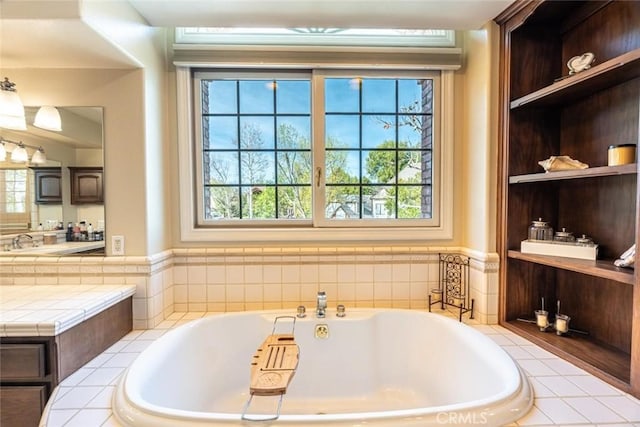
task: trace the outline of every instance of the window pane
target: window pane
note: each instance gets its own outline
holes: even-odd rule
[[[364,79],[362,82],[362,112],[391,113],[396,111],[396,87],[395,89],[396,80],[378,79]]]
[[[243,114],[267,113],[271,114],[274,113],[274,85],[273,81],[268,80],[248,81],[240,80],[239,85],[240,113]]]
[[[398,80],[398,103],[400,112],[417,113],[422,113],[423,111],[421,80],[407,80]]]
[[[421,186],[398,186],[398,218],[426,218],[431,217],[423,211],[422,196],[421,191],[423,187]]]
[[[398,175],[398,182],[403,184],[410,183],[426,183],[426,175],[430,175],[430,171],[423,171],[422,168],[423,162],[422,153],[419,151],[398,151],[398,157],[400,165]]]
[[[271,219],[275,218],[275,188],[270,186],[266,187],[242,187],[242,197],[243,203],[242,218],[247,219]]]
[[[363,174],[363,182],[370,183],[396,183],[396,150],[376,150],[374,151],[363,151],[362,153],[364,169]]]
[[[326,182],[329,183],[341,184],[348,183],[357,183],[360,179],[360,155],[359,151],[333,150],[325,152],[326,174]]]
[[[239,184],[239,166],[237,153],[233,152],[203,152],[204,168],[204,185],[225,184]]]
[[[274,122],[273,117],[268,117],[250,116],[248,117],[240,117],[240,146],[244,149],[274,149]]]
[[[276,101],[277,114],[293,113],[294,114],[310,114],[310,82],[305,80],[297,80],[293,81],[277,80]]]
[[[203,117],[204,125],[204,136],[205,148],[216,149],[232,149],[237,148],[238,137],[237,136],[237,117],[219,116]]]
[[[363,117],[362,144],[362,148],[375,148],[394,147],[395,145],[396,133],[396,121],[395,116],[383,115],[378,116],[367,116]]]
[[[205,211],[205,219],[211,220],[214,219],[235,219],[239,218],[239,191],[237,187],[204,187],[204,197],[205,201],[204,205]]]
[[[248,151],[241,151],[241,180],[242,184],[262,185],[275,183],[275,177],[274,152]]]
[[[376,218],[380,219],[395,218],[395,202],[394,187],[390,186],[370,186],[368,187],[363,187],[363,218]]]
[[[310,117],[285,117],[277,117],[277,143],[278,149],[290,148],[305,149],[310,150],[311,146],[311,134]]]
[[[415,115],[401,115],[399,118],[398,134],[399,144],[401,147],[414,148],[431,148],[431,141],[432,135],[431,122],[432,124],[431,116]]]
[[[312,207],[311,186],[290,186],[285,187],[278,187],[278,218],[295,219],[302,219],[311,218]]]
[[[307,184],[311,182],[311,153],[307,151],[284,151],[277,154],[278,163],[277,171],[278,169],[277,182],[280,184]]]
[[[325,110],[327,113],[338,112],[357,112],[360,110],[359,101],[359,95],[360,79],[355,78],[351,79],[339,78],[325,79]]]
[[[208,80],[210,81],[203,81],[203,109],[203,114],[233,114],[237,113],[237,98],[236,81],[213,80],[215,81]]]
[[[326,218],[335,219],[359,219],[359,213],[360,200],[359,191],[359,186],[328,186],[326,189],[326,197],[325,214]]]
[[[325,146],[328,148],[359,148],[360,142],[360,115],[326,115],[325,120],[325,135],[326,141]]]
[[[327,184],[331,186],[332,207],[339,203],[345,204],[339,198],[344,196],[337,191],[344,187],[335,187],[330,184],[358,183],[362,185],[357,198],[350,199],[349,203],[358,205],[351,208],[352,212],[358,212],[361,218],[431,218],[432,153],[432,118],[430,114],[432,107],[433,88],[431,80],[407,79],[368,79],[351,79],[361,87],[361,104],[354,114],[337,114],[326,113],[325,118],[327,141],[325,149]],[[346,79],[326,79],[327,87],[331,87],[334,92],[339,90],[354,92],[358,87],[345,85]],[[399,202],[399,195],[408,198],[412,194],[409,190],[420,189],[418,198]],[[345,214],[341,216],[328,209],[327,218],[350,218]],[[350,150],[336,150],[346,146]],[[411,185],[407,184],[420,184],[425,187]],[[333,98],[340,99],[335,92]],[[341,141],[351,141],[346,145]],[[361,155],[355,156],[357,150]]]

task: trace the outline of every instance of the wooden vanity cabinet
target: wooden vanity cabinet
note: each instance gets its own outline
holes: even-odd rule
[[[17,337],[0,337],[0,427],[37,427],[47,401],[56,386],[64,379],[115,343],[132,329],[132,297],[129,297],[75,326],[55,336]]]
[[[103,167],[69,167],[71,187],[71,204],[102,204],[104,200],[103,197]]]
[[[608,167],[608,146],[623,144],[638,144],[640,123],[640,1],[516,1],[496,19],[501,29],[500,65],[500,115],[498,248],[501,259],[499,321],[501,325],[566,359],[622,390],[640,397],[640,282],[633,268],[616,268],[612,262],[632,245],[638,243],[638,206],[637,163]],[[599,244],[598,260],[594,261],[523,253],[519,250],[531,221],[539,218],[546,220],[557,230],[564,227],[578,235],[586,234]],[[561,312],[570,316],[570,328],[576,330],[565,336],[558,336],[552,331],[540,332],[535,324],[526,322],[541,305],[542,297],[553,321],[557,301],[561,301]],[[537,163],[554,155],[567,155],[589,165],[588,169],[545,173]],[[587,52],[595,54],[595,62],[587,69],[569,76],[568,61]]]
[[[34,174],[35,188],[35,204],[62,204],[62,178],[61,167],[44,168],[32,168]]]

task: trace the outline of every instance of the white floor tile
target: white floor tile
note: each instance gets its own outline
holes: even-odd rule
[[[628,421],[636,422],[640,422],[640,402],[627,396],[608,396],[604,397],[598,397],[598,400],[614,411],[619,414]]]
[[[535,406],[548,416],[555,424],[568,424],[573,423],[573,424],[589,422],[589,421],[560,398],[544,398],[542,399],[536,399]]]
[[[515,343],[505,335],[499,334],[488,334],[487,336],[490,338],[499,345],[506,346],[510,346],[515,345]]]
[[[138,356],[138,353],[119,353],[114,355],[107,361],[101,366],[104,368],[122,367],[124,368],[128,367]]]
[[[107,386],[111,384],[124,370],[124,368],[98,368],[91,374],[84,379],[79,385],[84,386]]]
[[[66,386],[73,386],[77,385],[88,376],[96,370],[92,368],[83,367],[78,370],[62,381],[61,385]]]
[[[529,359],[523,359],[516,362],[531,376],[556,375],[558,374],[550,368],[539,360]]]
[[[611,423],[624,422],[626,420],[605,406],[593,397],[572,397],[570,398],[565,398],[564,401],[574,408],[583,416],[593,423]]]
[[[529,412],[529,413],[516,422],[518,426],[542,426],[553,425],[553,421],[537,408],[533,407]]]
[[[116,420],[115,416],[111,416],[99,427],[122,427],[122,425]]]
[[[50,411],[48,415],[46,426],[49,427],[61,427],[79,411],[74,409],[72,410],[60,410],[56,409]]]
[[[585,371],[566,361],[557,357],[552,359],[547,359],[543,360],[543,363],[550,367],[556,372],[562,375],[585,375],[586,373]]]
[[[513,345],[505,345],[501,347],[510,354],[512,358],[517,359],[515,360],[524,359],[534,359],[534,356],[530,353],[523,349],[519,346]]]
[[[87,363],[84,367],[91,368],[97,368],[99,367],[113,356],[113,353],[102,353]]]
[[[99,426],[108,419],[111,415],[111,410],[103,409],[82,409],[66,423],[63,427],[80,427]]]
[[[530,377],[529,380],[534,390],[534,394],[535,398],[552,397],[558,396],[551,390],[539,381],[539,378],[554,378],[552,377]]]
[[[154,341],[150,340],[137,340],[133,341],[127,342],[126,346],[123,347],[120,351],[122,352],[139,353],[148,347]]]
[[[555,355],[537,346],[533,345],[530,343],[526,344],[528,345],[523,345],[522,348],[527,351],[533,356],[538,359],[554,359],[558,357]]]
[[[61,397],[57,399],[55,403],[56,409],[79,409],[84,408],[89,401],[90,401],[102,391],[102,387],[95,387],[75,387]]]
[[[164,329],[151,329],[145,331],[137,337],[137,340],[156,340],[161,336],[167,331]]]
[[[541,383],[558,396],[561,397],[566,397],[585,396],[588,394],[573,383],[561,376],[542,376],[535,378]]]
[[[112,401],[113,394],[115,390],[115,386],[109,386],[102,388],[101,392],[96,395],[84,408],[98,408],[111,409]]]
[[[616,389],[598,378],[588,375],[582,375],[580,376],[567,376],[566,378],[592,396],[611,396],[620,395],[624,394],[620,390]]]

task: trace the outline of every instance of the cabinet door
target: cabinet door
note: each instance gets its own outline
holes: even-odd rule
[[[103,171],[101,167],[91,168],[80,168],[70,167],[71,191],[71,204],[103,204]]]
[[[35,203],[40,204],[62,204],[61,168],[38,168],[34,169],[35,189]]]
[[[0,424],[4,427],[37,427],[39,423],[47,398],[47,387],[44,385],[35,385],[33,386],[4,386],[0,387],[0,406],[2,409],[0,412]]]

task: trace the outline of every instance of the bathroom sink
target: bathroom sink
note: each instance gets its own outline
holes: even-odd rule
[[[70,242],[48,245],[43,245],[35,247],[25,247],[18,249],[12,249],[8,251],[0,251],[0,256],[29,255],[39,256],[42,255],[61,255],[81,252],[103,248],[105,245],[104,241],[96,241],[94,242],[88,241],[86,242]]]

